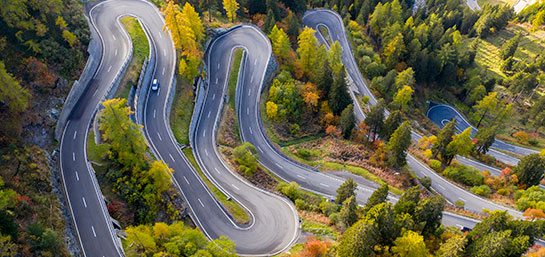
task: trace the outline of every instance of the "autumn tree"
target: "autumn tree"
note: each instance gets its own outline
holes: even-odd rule
[[[397,128],[392,135],[389,142],[388,141],[387,147],[389,155],[389,162],[393,167],[400,168],[406,164],[406,152],[411,143],[411,130],[410,126],[408,122],[405,122]]]
[[[236,0],[223,0],[223,6],[226,13],[231,22],[235,22],[234,21],[236,18],[236,13],[239,7],[239,5]]]
[[[435,142],[432,147],[432,149],[433,157],[436,158],[439,154],[443,155],[447,155],[447,147],[453,139],[454,134],[455,136],[456,127],[455,127],[457,120],[453,119],[444,126],[440,131]]]
[[[278,105],[271,101],[268,101],[266,105],[266,111],[267,117],[273,120],[277,119],[278,117]]]
[[[336,203],[340,204],[344,203],[344,201],[352,196],[355,196],[355,192],[357,188],[357,184],[354,182],[352,178],[350,178],[344,182],[336,191],[337,192]]]
[[[459,257],[463,256],[465,246],[467,242],[467,238],[465,236],[461,236],[455,235],[447,240],[446,242],[441,245],[439,249],[436,253],[436,256],[441,257]]]
[[[249,142],[245,142],[245,143],[237,147],[233,150],[233,154],[240,170],[247,175],[251,175],[253,173],[257,170],[257,162],[259,158],[256,148],[251,144]]]
[[[316,37],[313,35],[317,32],[313,29],[306,26],[303,31],[298,37],[298,45],[297,52],[299,56],[297,63],[300,68],[307,77],[313,77],[314,72],[316,71],[316,67],[317,61],[319,44]]]
[[[269,35],[269,36],[272,42],[272,47],[274,54],[284,60],[288,57],[291,48],[290,43],[288,36],[281,27],[279,30],[275,24]]]
[[[483,120],[487,114],[495,112],[498,106],[499,102],[499,100],[497,96],[498,92],[490,92],[487,96],[482,99],[483,100],[478,101],[474,108],[476,110],[475,114],[476,114],[479,120],[477,126],[475,127],[479,128],[480,125]]]
[[[519,181],[519,184],[524,186],[529,187],[536,185],[538,185],[544,176],[545,166],[545,158],[539,154],[531,154],[521,159],[521,160],[513,169],[514,174],[516,174]]]
[[[532,21],[532,31],[536,31],[537,30],[542,26],[545,21],[545,10],[542,10],[537,13]]]
[[[391,250],[395,256],[404,257],[409,257],[426,256],[427,254],[426,244],[424,242],[424,238],[416,232],[409,230],[403,236],[399,237],[394,241],[394,245]]]
[[[459,134],[454,136],[454,138],[447,146],[445,155],[442,155],[442,159],[449,165],[454,157],[457,155],[466,156],[472,151],[474,147],[471,136],[472,127],[467,127],[463,132]]]
[[[497,126],[491,126],[493,127],[483,128],[479,129],[475,135],[476,143],[475,143],[477,151],[483,154],[485,154],[490,148],[495,141],[495,137],[497,132]]]
[[[334,74],[339,74],[344,67],[341,59],[343,51],[338,41],[335,41],[327,52],[327,58],[330,66]]]
[[[399,89],[394,97],[392,102],[392,106],[396,109],[403,111],[406,111],[408,107],[408,103],[412,100],[412,95],[414,91],[410,86],[404,85],[403,87]]]
[[[151,168],[149,170],[149,175],[153,180],[153,185],[156,189],[158,193],[161,193],[167,191],[171,186],[171,181],[172,173],[174,172],[173,169],[169,168],[165,162],[161,161],[154,161],[152,164]]]
[[[25,110],[28,105],[30,94],[27,89],[23,88],[15,78],[7,71],[5,67],[4,62],[0,61],[0,79],[3,83],[0,83],[0,102],[8,106],[11,111],[15,113],[20,112]]]

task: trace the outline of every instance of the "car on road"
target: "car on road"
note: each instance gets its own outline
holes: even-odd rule
[[[150,88],[154,91],[157,91],[159,88],[159,83],[157,79],[154,79],[152,82],[152,87]]]

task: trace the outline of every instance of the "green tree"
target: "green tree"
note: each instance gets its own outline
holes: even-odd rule
[[[475,105],[474,108],[477,111],[474,113],[480,117],[477,125],[477,129],[478,128],[485,117],[488,113],[494,113],[496,110],[498,106],[499,102],[499,100],[497,96],[498,92],[490,92],[490,93]]]
[[[502,60],[505,60],[510,57],[513,57],[516,50],[520,41],[521,35],[520,33],[516,33],[518,34],[514,37],[508,40],[503,44],[501,49],[500,50],[499,55]]]
[[[331,67],[327,59],[322,62],[322,67],[318,73],[316,84],[318,89],[321,90],[323,95],[329,95],[330,90],[332,85],[334,81],[333,74]]]
[[[364,122],[370,127],[369,133],[370,132],[372,132],[372,139],[373,143],[375,141],[377,136],[380,134],[384,127],[384,114],[385,110],[383,101],[379,101],[376,105],[372,106],[371,107],[369,112],[368,112]]]
[[[149,176],[153,179],[153,183],[154,189],[158,192],[156,193],[161,193],[167,190],[171,187],[171,179],[173,171],[173,169],[169,168],[167,164],[162,161],[154,161],[149,171]]]
[[[432,146],[432,150],[433,156],[435,159],[439,154],[444,155],[448,154],[446,153],[447,147],[453,139],[456,130],[455,126],[457,121],[453,119],[444,126],[440,131],[437,137],[436,143]]]
[[[266,6],[267,10],[271,10],[273,12],[274,18],[275,20],[279,20],[281,19],[281,15],[279,7],[278,2],[277,0],[266,0]]]
[[[406,152],[411,143],[411,130],[410,126],[408,122],[405,122],[401,125],[395,130],[390,139],[386,147],[388,151],[389,155],[388,159],[390,163],[393,167],[400,168],[406,164]]]
[[[275,25],[276,22],[273,11],[269,9],[265,18],[265,23],[264,21],[263,29],[265,33],[269,33]]]
[[[395,86],[398,90],[399,89],[406,85],[411,87],[415,85],[414,72],[412,68],[410,67],[397,74],[396,78],[395,79]]]
[[[454,138],[447,146],[445,155],[442,155],[442,159],[449,165],[454,157],[457,155],[466,156],[474,149],[474,147],[471,136],[472,127],[469,127],[459,134],[454,136]]]
[[[270,39],[271,37],[273,51],[276,55],[284,60],[288,57],[291,48],[289,39],[287,35],[284,31],[283,29],[278,29],[276,25],[275,24],[271,30]]]
[[[332,70],[334,74],[339,74],[344,67],[341,59],[343,51],[338,41],[335,41],[327,52],[327,57],[328,61],[331,66],[331,70]]]
[[[300,37],[299,36],[300,28],[300,24],[298,18],[294,13],[290,11],[287,17],[287,21],[288,27],[286,32],[292,39]]]
[[[520,185],[525,185],[523,186],[530,187],[536,185],[538,185],[543,178],[545,169],[545,158],[539,154],[531,154],[524,157],[513,169],[514,174],[516,174]]]
[[[336,203],[340,204],[344,203],[344,201],[352,196],[355,196],[355,192],[357,188],[357,184],[354,182],[352,178],[350,178],[344,182],[336,191],[337,192]]]
[[[408,103],[412,100],[412,95],[414,91],[410,86],[404,85],[403,87],[399,89],[394,97],[392,104],[393,107],[402,111],[406,111],[408,107]]]
[[[342,111],[339,121],[340,125],[342,129],[344,138],[346,139],[350,138],[350,137],[355,126],[355,119],[353,106],[354,105],[350,104]]]
[[[235,22],[234,21],[236,18],[236,11],[238,10],[239,6],[239,4],[235,1],[237,0],[223,0],[223,5],[227,15],[231,22]]]
[[[446,242],[441,245],[439,249],[436,253],[436,256],[441,257],[462,257],[464,252],[465,246],[467,242],[467,238],[464,236],[459,236],[455,235],[447,240]]]
[[[435,195],[430,197],[423,200],[419,201],[418,205],[415,211],[415,222],[418,226],[422,232],[423,236],[431,235],[435,235],[437,230],[440,228],[442,219],[442,213],[445,206],[446,202],[444,198],[438,195]]]
[[[426,256],[427,254],[426,244],[424,242],[424,238],[416,232],[409,230],[401,237],[398,237],[394,242],[395,245],[392,248],[392,253],[399,257],[417,257]]]
[[[18,81],[7,71],[5,67],[4,62],[0,61],[0,81],[3,81],[0,84],[0,101],[8,106],[11,111],[15,113],[23,111],[27,108],[30,95],[27,89],[21,87]]]
[[[420,199],[420,187],[416,186],[405,191],[398,201],[394,206],[394,212],[397,214],[401,214],[406,213],[412,216],[414,216]]]
[[[497,126],[492,126],[494,127],[483,128],[479,129],[475,135],[476,143],[476,150],[481,153],[485,154],[487,152],[494,142],[497,131]]]
[[[247,175],[253,174],[257,169],[257,161],[259,158],[256,148],[248,142],[246,142],[238,146],[233,150],[233,154],[241,172],[243,172]]]
[[[532,21],[532,31],[536,31],[537,30],[542,26],[545,21],[545,10],[542,10],[537,13]]]
[[[384,122],[384,126],[382,130],[381,129],[380,137],[386,141],[388,141],[394,132],[402,123],[403,122],[401,112],[396,110],[396,111],[391,112]]]
[[[316,70],[317,58],[317,54],[319,45],[317,40],[314,35],[316,31],[311,28],[305,27],[302,33],[298,37],[298,47],[297,52],[299,56],[297,62],[301,69],[307,77],[313,77],[313,74]]]
[[[341,209],[339,213],[339,221],[341,225],[342,228],[345,229],[351,226],[356,222],[358,221],[357,208],[357,203],[354,195],[352,195],[342,203],[342,205]]]
[[[378,234],[376,228],[372,219],[363,218],[347,229],[344,234],[340,241],[338,248],[338,257],[348,257],[371,256],[375,256],[374,249],[375,245],[377,245],[377,238]]]
[[[364,214],[365,213],[367,212],[376,205],[386,202],[389,190],[389,188],[388,184],[383,184],[382,186],[375,190],[367,202],[363,209]]]
[[[10,236],[6,236],[0,235],[0,257],[13,257],[17,256],[18,248],[17,244],[13,243]]]
[[[344,110],[352,103],[352,99],[348,91],[348,86],[346,80],[346,71],[342,68],[338,74],[334,74],[333,84],[329,93],[328,99],[328,103],[331,109],[335,115],[339,115]]]

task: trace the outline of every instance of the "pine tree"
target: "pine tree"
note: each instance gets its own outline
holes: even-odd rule
[[[494,142],[497,131],[497,126],[492,126],[494,127],[486,128],[482,128],[478,130],[475,136],[476,142],[477,151],[483,154],[487,152]]]
[[[411,143],[411,129],[409,124],[406,120],[400,127],[395,130],[390,139],[387,145],[387,149],[389,153],[389,162],[393,167],[400,168],[406,164],[406,152]]]
[[[27,89],[21,87],[18,81],[6,70],[4,62],[0,61],[0,101],[8,106],[10,110],[14,113],[20,112],[26,109],[28,105],[29,97],[31,96]]]
[[[288,26],[287,33],[290,37],[294,38],[298,38],[300,29],[300,26],[299,21],[297,17],[294,13],[290,11],[287,17],[287,22]]]
[[[200,43],[204,38],[204,30],[201,19],[199,15],[191,5],[189,2],[186,2],[182,10],[183,20],[184,25],[189,27],[195,37],[195,42]]]
[[[447,123],[445,127],[441,129],[437,137],[436,143],[432,146],[432,151],[434,159],[435,158],[440,154],[442,155],[446,155],[446,149],[452,140],[456,130],[455,126],[456,124],[456,120],[454,119]]]
[[[386,202],[389,190],[389,188],[388,184],[383,184],[382,186],[375,190],[367,202],[363,209],[364,214],[365,213],[375,206],[375,205]]]
[[[384,125],[384,114],[385,110],[383,101],[379,101],[376,105],[372,106],[371,106],[370,110],[367,114],[365,121],[365,125],[366,124],[370,127],[369,131],[373,133],[372,137],[372,141],[374,142],[383,129]]]
[[[516,36],[510,39],[506,42],[505,42],[500,50],[499,55],[502,60],[505,60],[510,57],[513,57],[515,53],[519,43],[521,37],[521,33],[519,32]]]
[[[339,74],[335,74],[333,85],[329,94],[328,102],[331,109],[335,115],[340,115],[343,110],[349,105],[352,104],[352,99],[348,91],[348,86],[345,79],[346,73],[344,69],[342,69]]]
[[[269,33],[275,25],[276,21],[273,14],[272,10],[269,9],[265,18],[265,20],[263,28],[265,33]]]
[[[273,13],[275,20],[279,20],[281,19],[281,15],[280,10],[278,4],[278,0],[266,0],[266,4],[267,10],[271,10]]]
[[[336,203],[340,204],[344,203],[346,199],[350,198],[351,196],[355,196],[355,192],[357,188],[357,184],[354,182],[352,178],[350,178],[344,182],[336,191],[337,192]]]
[[[349,139],[355,126],[355,119],[353,106],[354,105],[350,104],[342,111],[339,122],[342,129],[342,132],[345,139]]]
[[[412,100],[412,95],[414,91],[410,86],[404,85],[403,87],[398,90],[392,102],[392,106],[397,109],[401,111],[406,111],[408,107],[408,103]]]
[[[539,154],[531,154],[524,157],[513,169],[514,174],[516,174],[520,185],[526,186],[527,188],[536,185],[538,185],[544,176],[545,166],[545,158]]]
[[[386,119],[384,123],[384,127],[382,131],[380,131],[379,135],[383,140],[387,141],[391,138],[390,137],[394,132],[401,124],[403,122],[401,114],[399,111],[394,111],[390,113],[390,114]]]
[[[331,88],[331,86],[333,83],[333,71],[332,73],[331,67],[327,59],[326,58],[322,64],[322,68],[319,73],[319,76],[317,76],[317,81],[316,83],[319,90],[321,90],[323,95],[328,96]]]
[[[237,0],[223,0],[223,5],[227,15],[231,22],[235,22],[234,21],[236,18],[236,11],[238,10],[239,6],[239,4],[235,1]]]
[[[345,229],[351,226],[356,222],[358,221],[357,208],[357,203],[355,197],[356,196],[351,196],[343,202],[341,209],[339,213],[339,222],[341,225],[341,227]]]
[[[334,74],[338,74],[344,67],[341,59],[343,51],[338,41],[335,41],[335,42],[330,48],[327,52],[327,59],[329,63]]]

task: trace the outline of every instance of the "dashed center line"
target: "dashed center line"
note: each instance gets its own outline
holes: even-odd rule
[[[153,116],[153,118],[156,118],[156,109],[154,109]]]
[[[82,200],[85,208],[87,208],[87,205],[84,197],[82,197]]]
[[[184,179],[188,185],[190,184],[186,177],[184,175],[183,177]]]
[[[74,134],[73,139],[75,140],[77,136],[77,131],[74,131]]]
[[[262,149],[258,146],[257,147],[258,151],[262,153],[263,153]]]
[[[446,189],[442,186],[438,184],[437,186],[443,190],[444,190]]]
[[[116,48],[115,51],[114,55],[117,56],[118,52],[118,50]]]
[[[157,133],[158,137],[160,140],[161,142],[162,140],[162,139],[158,131]]]
[[[206,128],[203,132],[203,137],[206,137]]]
[[[329,185],[322,183],[319,184],[325,187],[329,187]]]
[[[250,134],[253,134],[252,129],[253,128],[249,127]]]
[[[116,40],[116,39],[115,35],[112,35],[113,39]]]
[[[75,161],[75,152],[73,152],[73,161]]]
[[[213,94],[212,100],[214,100],[216,95],[217,94]]]
[[[96,237],[97,237],[95,230],[93,226],[91,226],[92,232],[95,238]]]
[[[254,66],[257,65],[257,59],[255,59],[254,64]]]
[[[250,95],[252,90],[250,89],[249,88],[248,95],[249,97]]]
[[[253,75],[252,75],[250,83],[251,82],[252,84],[254,77]]]
[[[162,74],[163,76],[165,72],[165,67],[163,67]]]
[[[461,198],[459,198],[459,200],[465,203],[467,201],[465,199]]]
[[[218,84],[218,78],[216,77],[215,85],[216,84]]]
[[[202,207],[204,207],[204,205],[200,199],[199,197],[198,200]]]
[[[305,177],[301,175],[298,175],[296,176],[302,179],[305,179]]]
[[[276,166],[282,169],[283,169],[283,167],[277,163],[275,163]]]
[[[98,91],[98,88],[97,88],[94,93],[93,96],[95,96]]]
[[[219,174],[221,174],[219,170],[215,167],[214,166],[215,171]]]
[[[75,171],[75,175],[78,182],[79,180],[79,176],[77,171]]]
[[[207,118],[210,118],[211,112],[210,110],[207,116]]]
[[[166,56],[166,49],[164,49],[164,56]]]
[[[205,152],[206,156],[209,156],[207,149],[205,149]]]
[[[249,115],[249,107],[247,107],[247,115]]]
[[[110,72],[112,67],[111,65],[110,65],[107,71],[108,72]]]
[[[232,185],[235,189],[240,190],[240,189],[233,184]]]
[[[172,162],[175,162],[175,160],[171,154],[169,153],[170,158],[174,161]]]
[[[218,70],[220,67],[220,63],[218,63],[217,68]]]

